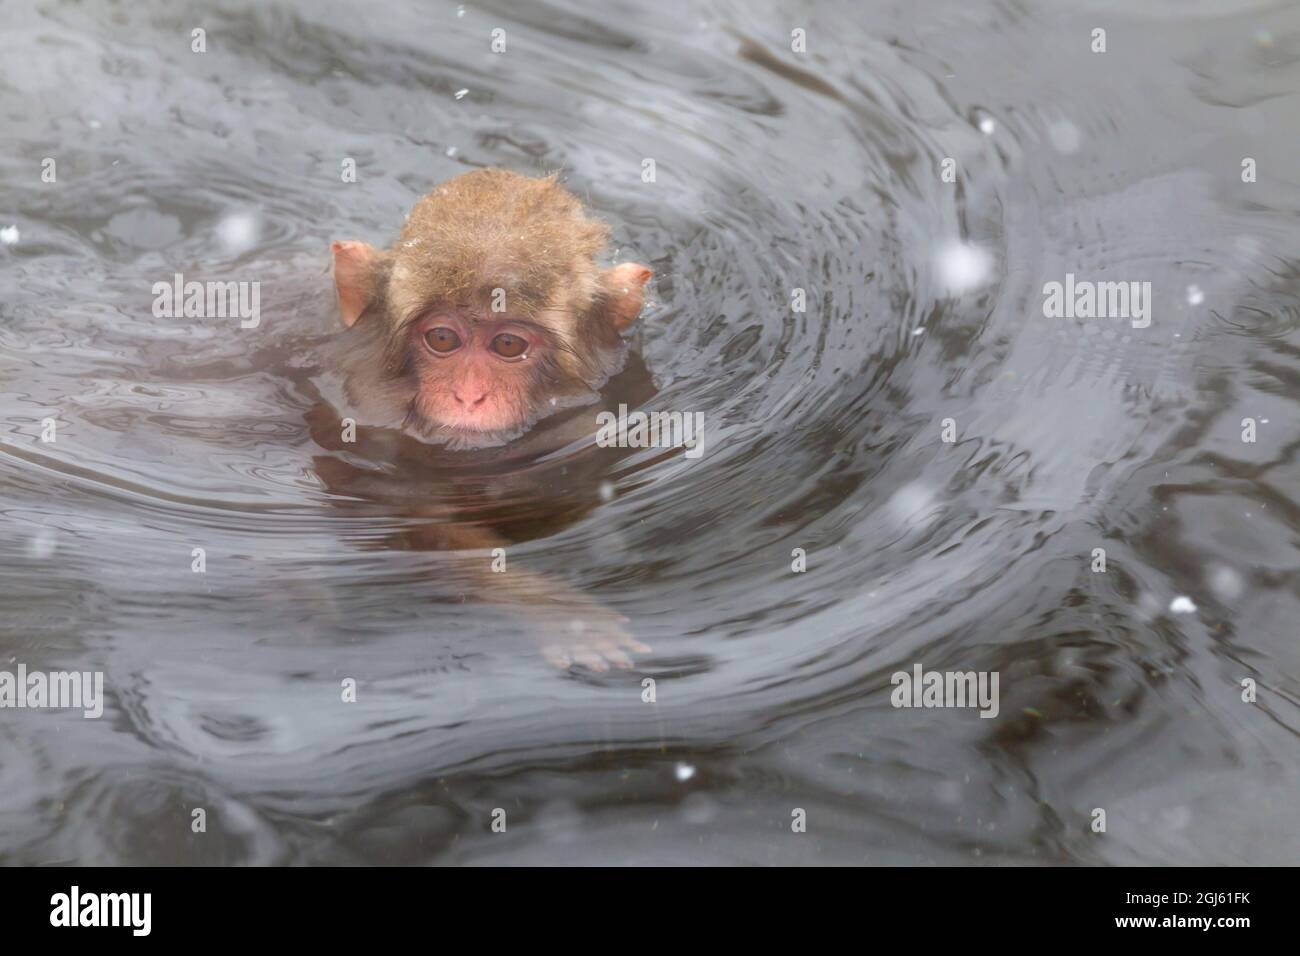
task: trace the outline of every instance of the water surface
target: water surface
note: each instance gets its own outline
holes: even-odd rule
[[[107,700],[99,721],[66,711],[0,710],[0,861],[7,863],[1296,863],[1298,846],[1300,419],[1300,10],[1288,2],[739,2],[648,4],[8,3],[0,45],[0,629],[0,669],[102,670]],[[327,270],[330,239],[390,242],[411,203],[438,181],[483,165],[561,176],[612,227],[618,254],[656,269],[630,372],[642,408],[704,412],[707,450],[697,461],[651,449],[601,456],[588,442],[548,458],[429,465],[367,460],[384,480],[363,488],[336,479],[358,462],[316,440],[322,353],[335,331]],[[653,651],[630,673],[555,672],[534,649],[531,615],[473,590],[472,556],[437,550],[429,497],[511,528],[511,561],[559,579],[624,615]],[[154,317],[151,287],[175,275],[262,283],[263,323]],[[891,675],[915,666],[1000,674],[1000,714],[890,706]],[[1042,288],[1067,277],[1152,283],[1152,322],[1044,317]],[[191,52],[193,28],[206,29],[207,53]]]

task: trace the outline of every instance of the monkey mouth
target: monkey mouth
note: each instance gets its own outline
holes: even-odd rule
[[[526,422],[513,427],[489,429],[473,428],[435,424],[425,431],[423,437],[433,443],[442,445],[450,450],[467,450],[503,446],[524,435],[532,425]]]
[[[492,409],[479,412],[440,412],[430,416],[435,420],[450,427],[473,431],[493,431],[511,426],[518,420],[518,416]]]
[[[438,408],[422,408],[418,400],[411,402],[402,424],[403,429],[425,441],[443,446],[450,450],[467,450],[505,445],[523,436],[539,422],[567,409],[591,404],[599,398],[596,390],[581,390],[568,394],[556,394],[540,404],[531,414],[516,416],[498,413],[491,415],[441,415]]]
[[[403,424],[406,430],[429,442],[446,446],[451,451],[504,445],[524,434],[534,422],[530,419],[498,414],[441,416],[428,414],[413,401]]]
[[[492,407],[479,410],[449,409],[437,409],[427,416],[433,421],[448,428],[467,432],[488,434],[504,431],[512,431],[524,424],[528,423],[527,417],[508,407]]]

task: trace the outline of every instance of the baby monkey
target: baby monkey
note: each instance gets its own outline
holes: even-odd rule
[[[334,275],[344,332],[337,357],[346,399],[364,424],[398,429],[418,439],[455,450],[501,445],[524,435],[537,421],[564,408],[589,402],[627,359],[621,335],[638,317],[651,270],[633,262],[602,268],[595,261],[607,244],[607,226],[587,216],[581,204],[551,177],[537,179],[487,168],[465,174],[440,185],[414,205],[397,241],[385,251],[357,241],[333,242]],[[513,565],[503,574],[487,573],[487,558],[476,569],[476,590],[524,608],[545,632],[542,644],[546,658],[561,668],[578,663],[597,671],[632,665],[632,654],[650,651],[625,630],[626,619],[572,589]],[[427,539],[439,550],[490,550],[506,543],[483,523],[428,502],[421,514],[439,519],[427,528]]]
[[[594,259],[607,246],[607,226],[587,216],[580,203],[551,177],[536,179],[501,170],[486,169],[464,174],[437,187],[415,205],[393,247],[383,251],[357,241],[333,243],[334,273],[342,322],[352,330],[342,360],[347,400],[381,424],[399,427],[420,438],[458,449],[503,444],[525,433],[536,421],[562,408],[589,401],[625,360],[621,334],[639,315],[651,269],[630,262],[602,269]]]

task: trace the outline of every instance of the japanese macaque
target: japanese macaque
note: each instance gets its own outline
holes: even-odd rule
[[[404,543],[410,547],[474,552],[475,589],[482,598],[521,607],[547,632],[541,641],[546,658],[561,668],[576,664],[598,671],[632,665],[632,654],[650,651],[628,633],[626,619],[582,594],[513,564],[504,575],[488,571],[489,552],[507,541],[481,513],[463,508],[464,496],[445,493],[446,488],[474,486],[477,499],[483,478],[447,461],[462,458],[481,466],[489,455],[503,459],[540,420],[597,400],[598,392],[626,363],[622,333],[638,318],[651,269],[630,262],[602,269],[596,262],[609,234],[553,177],[535,179],[500,170],[477,170],[441,184],[416,204],[395,243],[384,251],[354,240],[333,243],[334,277],[343,325],[335,358],[349,415],[387,437],[359,444],[390,451],[384,470],[366,473],[341,459],[318,463],[318,470],[331,488],[357,496],[361,487],[387,480],[382,498],[393,499],[392,462],[426,461],[416,487],[440,480],[444,494],[424,494],[417,515],[434,519]],[[502,498],[519,499],[519,488],[535,478],[504,473],[499,465],[487,469]],[[334,430],[318,419],[312,429],[324,447],[360,451],[358,444],[341,445]]]
[[[534,179],[501,170],[478,170],[443,183],[415,205],[395,245],[383,252],[361,242],[334,242],[334,273],[342,321],[350,330],[342,355],[347,397],[361,411],[426,440],[458,448],[503,444],[525,433],[536,421],[562,408],[588,402],[624,361],[622,333],[638,318],[650,269],[630,262],[602,270],[594,260],[607,243],[607,227],[585,215],[582,205],[552,178]]]

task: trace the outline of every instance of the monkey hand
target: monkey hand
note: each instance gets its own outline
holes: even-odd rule
[[[626,628],[629,619],[597,603],[584,601],[567,606],[548,608],[545,634],[541,640],[542,653],[546,660],[558,669],[568,669],[577,664],[597,672],[606,672],[612,667],[629,671],[634,665],[633,654],[648,654],[653,649],[634,638]]]

